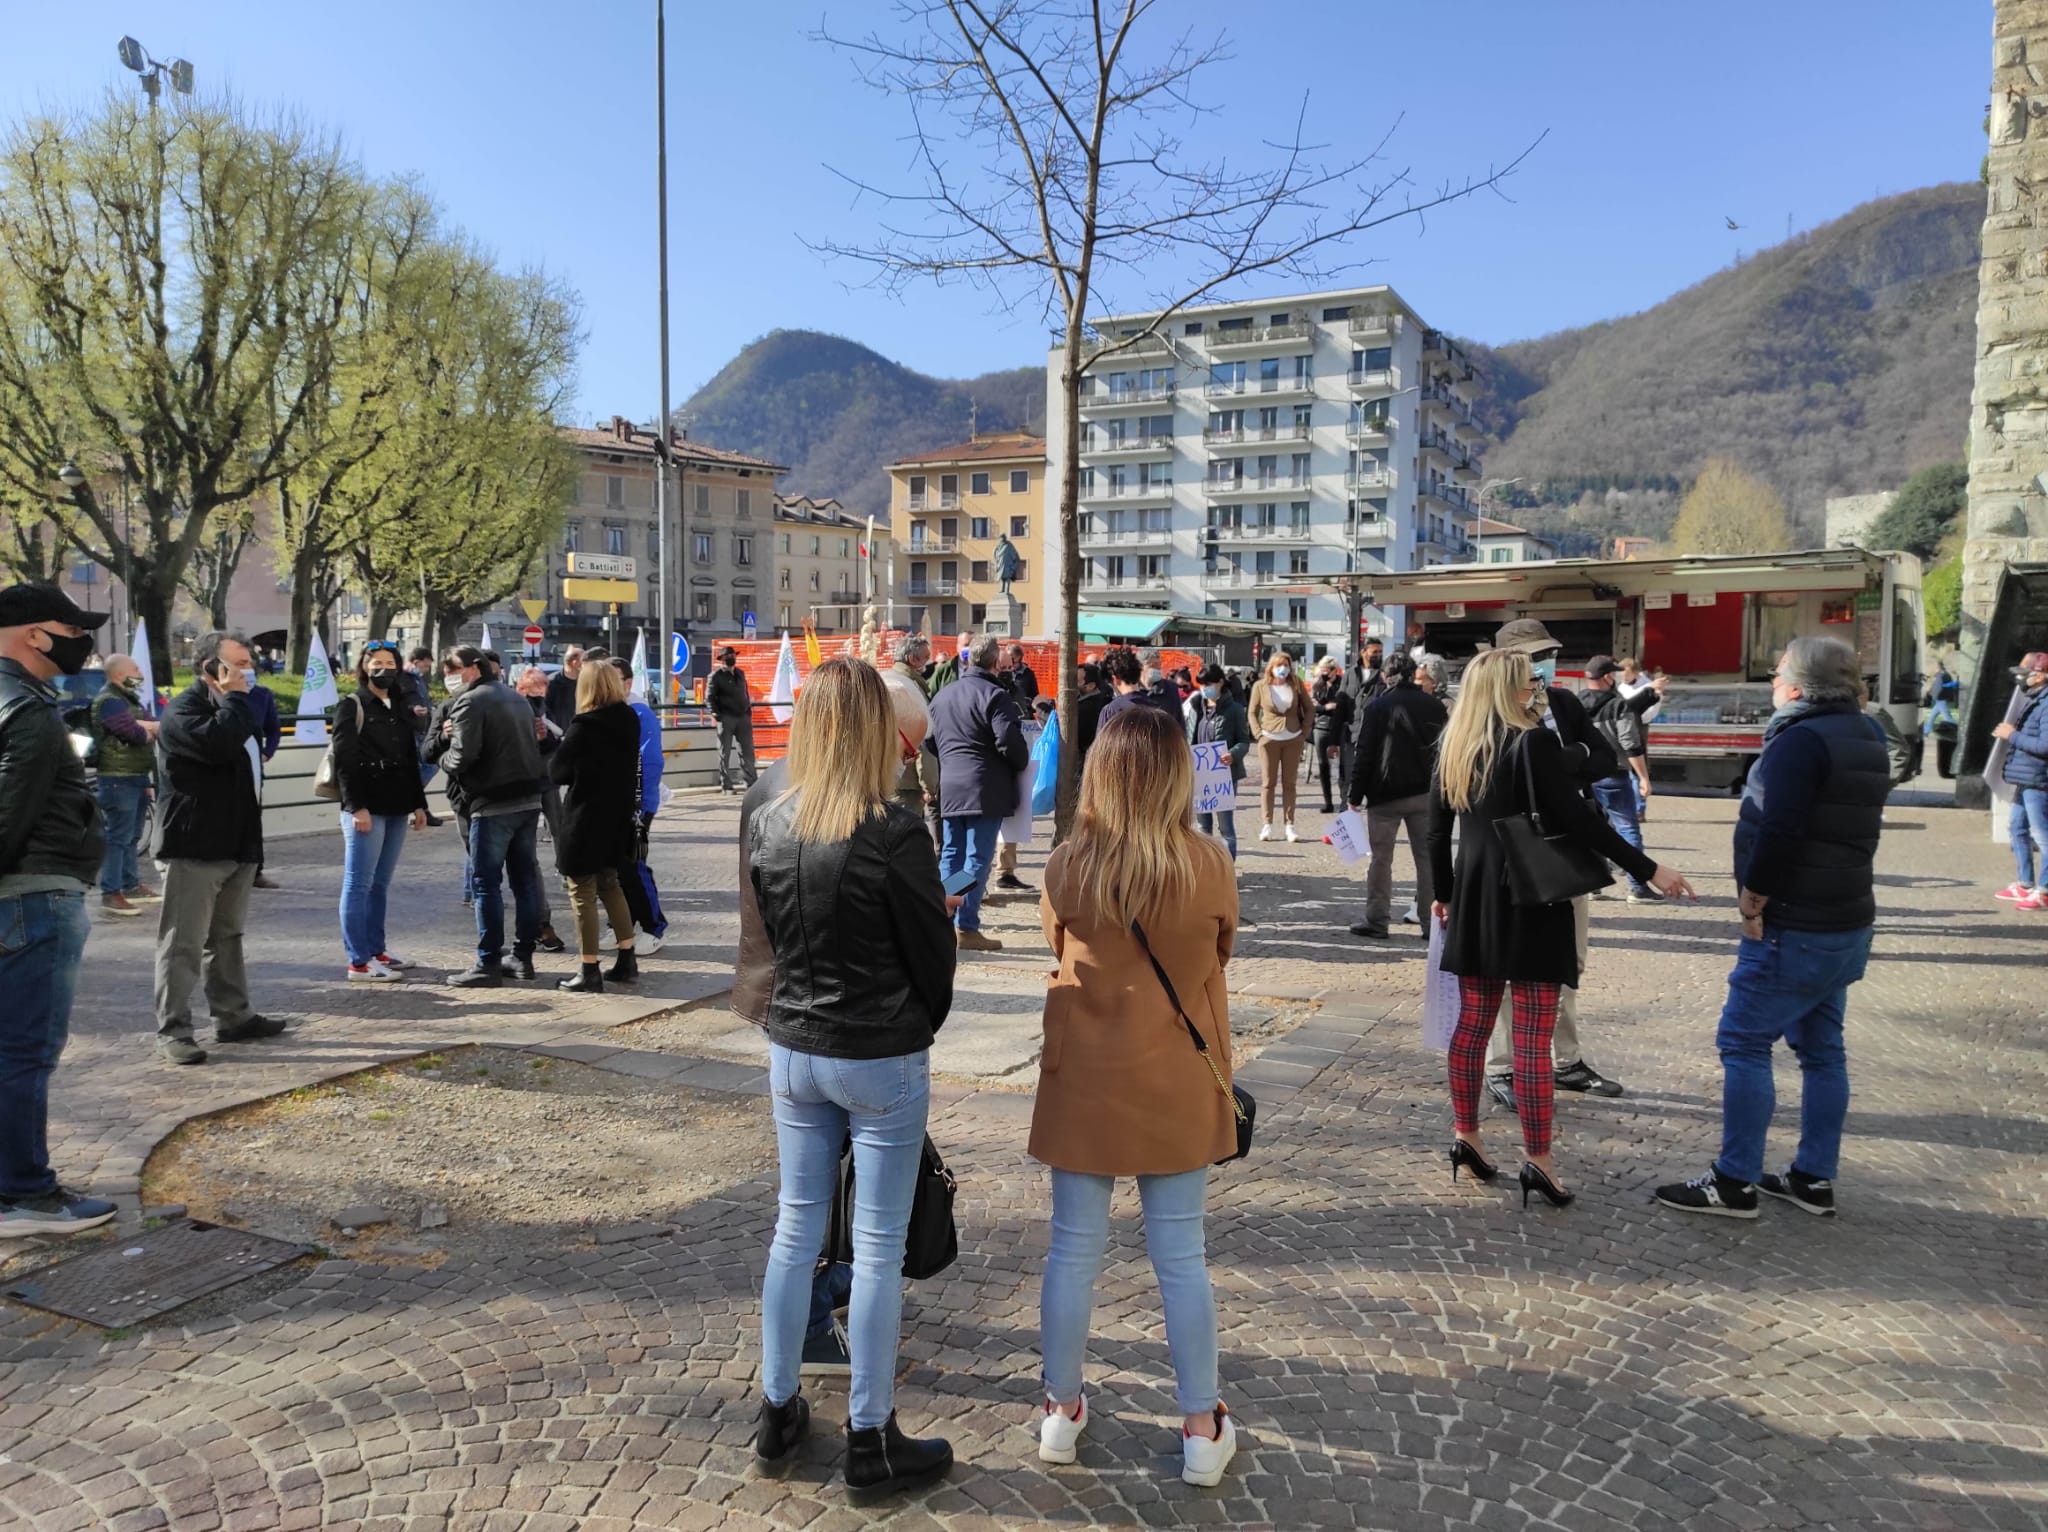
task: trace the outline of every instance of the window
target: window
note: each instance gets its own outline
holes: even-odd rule
[[[732,613],[734,620],[743,624],[751,614],[751,596],[746,593],[735,592],[732,598]]]
[[[1308,618],[1306,598],[1290,598],[1288,606],[1288,626],[1298,629],[1306,625]]]
[[[983,559],[970,562],[970,579],[979,582],[985,582],[991,580],[991,563]]]
[[[947,474],[941,476],[940,485],[940,491],[943,497],[957,501],[958,493],[958,474]]]
[[[1249,329],[1253,322],[1251,316],[1242,316],[1219,320],[1217,327],[1219,332]]]
[[[976,628],[983,626],[987,618],[987,608],[985,604],[976,603],[969,606],[970,624]]]
[[[809,554],[813,557],[821,556],[822,538],[818,535],[812,535],[809,540]]]
[[[1268,577],[1276,573],[1275,556],[1274,550],[1260,550],[1254,554],[1254,573],[1261,577]]]
[[[786,591],[792,588],[792,570],[785,565],[778,570],[778,589]]]
[[[714,558],[712,534],[707,532],[692,533],[693,560],[701,564],[711,563]]]
[[[1029,471],[1024,469],[1011,470],[1009,478],[1009,488],[1012,493],[1024,493],[1029,491],[1030,476]]]
[[[851,539],[842,537],[839,541],[839,557],[843,559],[851,557],[853,553]]]
[[[940,521],[940,538],[948,541],[957,539],[959,527],[958,518],[946,517]]]
[[[959,629],[958,608],[956,603],[948,602],[940,605],[940,632],[942,636],[957,636]]]
[[[970,475],[970,493],[977,495],[988,495],[991,491],[991,483],[990,474],[986,472],[977,472]]]
[[[1509,547],[1493,547],[1488,550],[1489,562],[1497,563],[1513,562],[1513,549]]]
[[[698,514],[710,514],[711,500],[710,489],[708,485],[697,485],[695,489],[695,509]]]
[[[821,591],[821,571],[814,568],[809,573],[809,590],[816,592]]]
[[[605,550],[608,555],[623,556],[627,551],[627,530],[624,526],[607,524],[605,528]]]
[[[785,533],[779,537],[779,553],[786,555],[792,553],[792,535]]]
[[[1202,334],[1204,330],[1204,324],[1200,321],[1185,322],[1182,333],[1187,336],[1193,336]]]
[[[1324,307],[1321,317],[1324,322],[1330,322],[1346,320],[1350,317],[1351,310],[1348,306]]]
[[[926,494],[926,478],[921,475],[912,475],[908,481],[908,489],[911,505],[916,506],[923,504]]]
[[[1009,534],[1013,539],[1028,537],[1028,516],[1014,516],[1010,518]]]
[[[970,538],[985,540],[990,538],[994,535],[992,529],[992,519],[987,517],[972,517],[970,521]],[[1119,471],[1113,470],[1113,475]]]
[[[751,490],[742,488],[736,492],[737,500],[736,513],[738,517],[749,517],[751,513]]]
[[[1309,555],[1307,550],[1298,549],[1289,551],[1289,563],[1288,574],[1293,575],[1307,575],[1309,571]]]
[[[751,535],[735,535],[733,540],[735,563],[743,568],[752,564],[752,553],[753,539]]]
[[[693,594],[692,606],[693,620],[700,622],[712,622],[715,618],[715,596],[707,592],[698,592]]]
[[[623,488],[624,482],[622,477],[617,475],[607,475],[605,479],[605,505],[609,508],[622,508],[625,504]]]
[[[1311,475],[1311,455],[1307,453],[1296,453],[1291,455],[1291,483],[1296,487],[1305,487],[1309,484]]]
[[[1274,619],[1274,602],[1269,599],[1254,600],[1254,619],[1259,622],[1270,624]]]
[[[1290,529],[1296,536],[1306,536],[1310,530],[1310,503],[1306,501],[1290,503]]]
[[[647,533],[647,555],[649,562],[659,569],[661,555],[658,529],[650,527]]]
[[[785,629],[794,626],[792,619],[792,607],[786,603],[779,606],[779,626]]]
[[[581,540],[582,524],[577,521],[570,521],[565,526],[564,546],[566,552],[576,552],[581,551]]]
[[[1029,560],[1020,559],[1017,564],[1014,576],[1014,580],[1018,583],[1024,582],[1028,577]]]

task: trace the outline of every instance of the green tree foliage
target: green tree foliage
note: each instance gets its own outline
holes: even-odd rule
[[[1672,533],[1673,548],[1680,554],[1751,554],[1781,551],[1791,547],[1792,536],[1783,501],[1769,485],[1724,459],[1711,459],[1681,503]]]
[[[1922,584],[1923,616],[1929,640],[1953,640],[1961,626],[1962,560],[1958,550],[1926,571]]]
[[[1941,463],[1920,470],[1899,490],[1888,507],[1871,524],[1866,535],[1867,545],[1873,549],[1910,551],[1924,559],[1931,556],[1963,512],[1967,501],[1967,467],[1961,463]]]

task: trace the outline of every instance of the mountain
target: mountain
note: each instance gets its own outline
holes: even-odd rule
[[[1923,465],[1962,459],[1972,378],[1983,188],[1973,183],[1936,186],[1867,203],[1832,222],[1747,259],[1641,313],[1502,347],[1469,347],[1484,379],[1479,407],[1491,438],[1484,455],[1485,476],[1527,480],[1509,497],[1518,517],[1548,530],[1599,529],[1602,521],[1664,520],[1675,507],[1676,489],[1713,456],[1725,457],[1777,487],[1806,535],[1816,534],[1826,496],[1892,489]],[[1665,525],[1615,526],[1661,534]]]
[[[777,330],[747,346],[683,405],[690,435],[709,444],[769,458],[790,467],[780,486],[783,493],[836,497],[855,514],[887,514],[889,486],[884,466],[902,456],[968,439],[971,416],[978,430],[1043,429],[1045,386],[1044,367],[1025,367],[958,381],[938,380],[906,368],[849,339],[813,331]]]

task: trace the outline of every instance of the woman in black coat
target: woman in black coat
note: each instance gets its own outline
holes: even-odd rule
[[[410,692],[401,678],[398,647],[386,640],[367,642],[357,659],[355,695],[337,704],[331,726],[330,751],[339,794],[345,861],[339,913],[349,981],[394,981],[408,962],[389,951],[386,938],[386,901],[408,830],[426,827],[426,806]]]
[[[1313,724],[1311,742],[1323,796],[1323,813],[1332,814],[1340,808],[1332,793],[1332,770],[1337,769],[1337,790],[1339,797],[1349,789],[1350,763],[1346,757],[1351,736],[1352,700],[1343,690],[1343,670],[1341,662],[1331,655],[1322,661],[1311,694]]]
[[[1454,1179],[1461,1164],[1484,1182],[1498,1172],[1485,1158],[1477,1121],[1486,1053],[1504,989],[1512,988],[1516,1104],[1527,1157],[1520,1174],[1525,1206],[1531,1188],[1561,1208],[1573,1198],[1557,1181],[1551,1155],[1553,1084],[1551,1041],[1561,988],[1579,981],[1571,902],[1523,906],[1512,899],[1496,822],[1528,811],[1531,794],[1549,835],[1567,834],[1668,896],[1692,893],[1682,874],[1656,863],[1621,838],[1575,786],[1562,743],[1535,711],[1545,685],[1519,650],[1482,652],[1466,669],[1457,705],[1441,740],[1431,799],[1428,841],[1436,893],[1432,914],[1447,927],[1441,968],[1459,978],[1460,1015],[1450,1048],[1448,1071],[1457,1134],[1450,1152]],[[1459,851],[1454,870],[1450,835],[1456,822]]]
[[[602,991],[604,980],[631,981],[638,977],[633,921],[616,870],[637,860],[640,721],[626,701],[626,683],[617,669],[605,664],[584,664],[577,679],[577,712],[547,763],[550,779],[562,789],[555,841],[557,866],[563,877],[577,927],[581,967],[578,974],[558,984],[569,991]],[[599,970],[599,905],[611,923],[617,954],[609,972]]]

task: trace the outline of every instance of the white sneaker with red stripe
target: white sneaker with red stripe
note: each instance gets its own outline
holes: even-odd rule
[[[1056,1464],[1071,1464],[1076,1460],[1078,1442],[1085,1429],[1087,1413],[1084,1395],[1078,1402],[1077,1413],[1070,1418],[1058,1403],[1048,1398],[1044,1405],[1044,1414],[1041,1422],[1038,1455],[1041,1461]]]
[[[2012,902],[2018,902],[2028,898],[2033,891],[2027,885],[2016,882],[1996,892],[1995,898]]]

